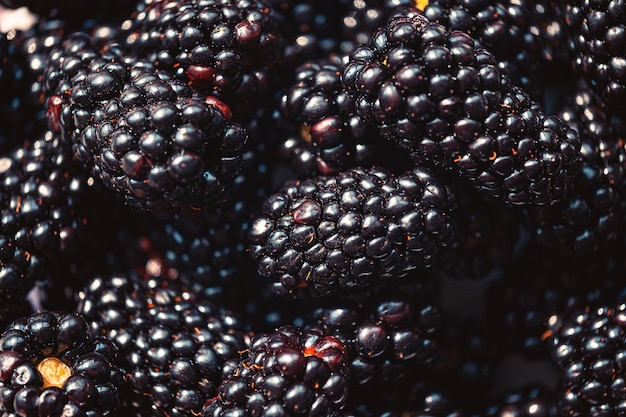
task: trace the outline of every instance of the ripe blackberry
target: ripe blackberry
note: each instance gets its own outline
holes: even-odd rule
[[[550,204],[563,199],[580,167],[580,142],[575,132],[557,118],[547,116],[526,92],[514,85],[497,67],[497,60],[491,53],[478,47],[473,38],[430,21],[414,8],[396,17],[386,26],[379,29],[368,46],[359,47],[350,54],[350,61],[343,67],[342,80],[345,87],[356,96],[357,113],[386,137],[408,152],[415,161],[428,161],[442,168],[454,170],[469,180],[482,192],[513,204]]]
[[[270,86],[271,72],[279,62],[281,44],[276,23],[270,13],[270,6],[263,0],[239,0],[233,1],[215,0],[195,1],[189,0],[181,1],[156,0],[144,2],[144,9],[130,19],[131,27],[127,32],[126,43],[134,53],[156,64],[158,68],[175,71],[197,89],[215,94],[233,108],[268,92]]]
[[[6,156],[0,158],[0,219],[0,297],[4,303],[21,303],[35,281],[44,277],[52,260],[70,251],[75,243],[85,220],[81,207],[81,195],[87,187],[87,179],[77,173],[72,164],[70,152],[64,147],[57,135],[47,132],[44,136],[26,143]]]
[[[249,235],[252,245],[252,256],[258,263],[258,270],[261,275],[271,278],[273,291],[278,294],[322,296],[369,285],[376,281],[386,281],[403,277],[416,268],[431,266],[440,247],[450,242],[454,235],[455,224],[451,216],[455,202],[449,190],[426,169],[418,168],[395,177],[382,168],[361,169],[356,168],[333,177],[318,177],[300,182],[287,182],[279,192],[264,200],[262,215],[252,223]]]
[[[106,335],[119,347],[121,363],[127,372],[129,396],[123,405],[134,416],[187,416],[198,415],[204,402],[215,395],[221,379],[222,367],[225,361],[238,358],[239,352],[246,347],[243,324],[236,314],[222,308],[199,292],[193,292],[165,276],[156,275],[150,276],[150,269],[144,276],[134,273],[92,278],[80,295],[79,312],[89,320],[91,333],[95,335]]]
[[[438,349],[437,340],[441,319],[439,306],[434,301],[435,296],[433,288],[423,282],[402,286],[390,285],[367,292],[360,296],[330,301],[312,310],[305,320],[308,326],[321,328],[325,334],[333,335],[341,340],[346,346],[350,363],[350,380],[351,392],[365,388],[374,390],[383,398],[385,392],[392,391],[405,384],[435,359]]]
[[[214,203],[241,169],[243,149],[247,139],[247,132],[237,124],[229,122],[230,110],[214,97],[200,98],[192,89],[166,72],[150,70],[150,64],[139,61],[126,64],[120,61],[124,50],[111,45],[104,49],[102,58],[86,64],[93,51],[85,39],[71,39],[64,49],[71,55],[66,58],[59,57],[60,70],[48,72],[49,90],[56,93],[50,99],[61,103],[50,105],[50,112],[58,117],[61,129],[73,144],[75,156],[98,178],[108,187],[122,194],[129,205],[140,211],[151,212],[160,217],[197,212]],[[67,77],[72,77],[67,89],[62,88]],[[70,53],[75,47],[79,50],[73,57]],[[83,71],[75,71],[81,65],[86,66]]]
[[[545,389],[537,386],[527,386],[520,389],[506,393],[494,404],[488,407],[483,415],[486,417],[507,417],[511,416],[522,417],[557,417],[559,413],[555,400]]]
[[[101,416],[117,415],[123,393],[123,372],[117,363],[117,350],[110,340],[104,337],[89,337],[87,321],[79,314],[64,314],[48,312],[39,312],[12,322],[0,336],[0,409],[6,416],[32,416],[36,415],[55,416],[63,415],[82,416],[86,415]]]
[[[250,343],[247,358],[243,359],[230,374],[226,375],[219,388],[219,394],[207,402],[202,413],[204,417],[269,415],[294,416],[300,415],[331,416],[339,415],[346,403],[348,394],[348,358],[346,346],[338,339],[315,330],[306,331],[293,326],[283,326],[273,332],[254,335]]]
[[[510,77],[514,85],[520,86],[534,98],[539,100],[543,87],[541,78],[542,72],[541,58],[542,39],[535,25],[535,2],[531,1],[518,2],[509,0],[488,2],[480,0],[458,1],[435,0],[428,2],[422,13],[431,20],[451,30],[457,30],[466,33],[476,40],[480,45],[491,52],[497,59],[497,64],[504,74]]]
[[[342,89],[340,78],[342,64],[340,58],[309,61],[295,70],[295,82],[281,98],[280,109],[283,115],[300,134],[302,139],[290,138],[282,145],[289,154],[290,164],[296,173],[302,175],[330,175],[357,166],[370,165],[374,157],[376,141],[380,140],[375,131],[367,126],[355,113],[354,96]],[[315,170],[307,169],[308,164],[303,159],[310,159],[314,162]]]
[[[625,332],[626,324],[626,304],[611,304],[593,308],[575,309],[560,315],[554,315],[549,318],[546,332],[550,343],[553,361],[560,372],[561,380],[559,389],[558,404],[561,415],[592,417],[623,414],[626,407],[622,388],[626,384],[623,371],[626,342]]]
[[[602,97],[604,102],[617,109],[626,96],[626,84],[624,80],[626,64],[626,41],[624,19],[626,11],[622,2],[618,1],[605,0],[594,2],[586,0],[577,0],[562,4],[564,10],[565,24],[570,37],[568,46],[570,51],[570,60],[578,74],[588,80],[594,91]]]
[[[64,39],[74,32],[82,32],[89,35],[95,43],[103,43],[113,38],[119,30],[116,24],[104,24],[91,20],[80,24],[57,19],[46,19],[39,22],[27,31],[11,31],[0,38],[0,85],[3,92],[0,102],[0,152],[6,152],[11,146],[23,143],[25,139],[34,137],[44,131],[47,125],[43,84],[43,76],[48,53],[59,46]],[[6,53],[1,51],[8,46]]]
[[[575,255],[595,252],[615,241],[623,230],[624,218],[626,214],[626,175],[624,168],[626,164],[626,149],[623,139],[625,132],[616,131],[616,126],[612,121],[613,116],[603,108],[600,101],[588,87],[584,86],[574,96],[571,101],[575,105],[568,105],[557,115],[577,131],[582,142],[581,153],[583,164],[580,175],[574,181],[574,186],[563,201],[551,206],[529,208],[530,227],[534,231],[537,241],[545,246],[557,248],[563,252]]]

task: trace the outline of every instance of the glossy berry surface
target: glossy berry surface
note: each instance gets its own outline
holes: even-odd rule
[[[437,181],[428,170],[418,168],[396,177],[383,169],[374,168],[367,170],[353,169],[333,177],[323,177],[287,184],[277,193],[266,199],[261,217],[254,220],[249,233],[249,238],[253,245],[253,257],[257,260],[259,273],[271,279],[274,292],[298,296],[306,293],[314,296],[327,295],[343,290],[371,285],[375,281],[393,280],[405,276],[414,269],[431,265],[439,247],[445,246],[454,235],[455,226],[451,216],[454,206],[454,200],[448,189]]]
[[[295,416],[304,414],[308,415],[331,416],[343,409],[347,400],[347,354],[345,345],[338,339],[318,331],[304,331],[291,326],[284,326],[271,333],[265,333],[254,336],[250,342],[247,358],[240,362],[231,374],[227,375],[220,386],[218,396],[208,401],[203,411],[203,417],[214,417],[237,414],[254,415],[265,410],[273,415]]]
[[[117,361],[117,348],[107,337],[90,337],[86,319],[79,314],[57,314],[50,312],[40,312],[19,319],[9,324],[0,337],[0,409],[7,415],[75,415],[97,415],[102,416],[115,415],[120,405],[124,387],[124,377]]]

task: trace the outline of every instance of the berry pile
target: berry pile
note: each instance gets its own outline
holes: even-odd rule
[[[58,0],[0,0],[0,416],[5,417],[511,417],[609,417],[626,415],[626,113],[620,105],[626,95],[626,3],[620,0],[239,0]],[[30,28],[15,19],[20,8],[33,19]]]

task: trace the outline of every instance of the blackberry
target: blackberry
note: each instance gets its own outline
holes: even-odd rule
[[[626,43],[624,19],[626,10],[621,2],[605,0],[594,2],[586,0],[576,0],[562,5],[567,30],[570,37],[568,45],[570,52],[570,59],[578,75],[587,79],[595,92],[602,96],[603,100],[613,108],[619,109],[619,105],[626,96],[626,85],[624,81],[624,73],[626,66]]]
[[[535,5],[541,2],[527,1],[519,2],[506,0],[486,2],[481,0],[459,1],[443,1],[436,0],[427,2],[423,10],[424,15],[433,21],[449,29],[465,32],[496,57],[498,67],[512,80],[513,84],[518,85],[531,94],[533,98],[539,99],[543,88],[542,81],[539,77],[542,73],[542,53],[543,43],[537,26]]]
[[[351,392],[361,389],[367,386],[383,397],[385,392],[393,391],[433,362],[438,352],[437,337],[440,330],[441,316],[439,306],[432,300],[435,296],[434,291],[428,284],[416,283],[414,285],[396,286],[389,285],[348,299],[330,301],[312,310],[305,321],[308,325],[321,328],[325,334],[336,336],[347,346],[350,365]]]
[[[561,378],[558,400],[558,407],[562,415],[591,417],[623,414],[626,407],[622,388],[625,384],[623,370],[623,361],[625,348],[626,304],[608,304],[596,308],[590,307],[572,310],[559,315],[552,315],[547,322],[547,333],[554,364],[559,370]]]
[[[44,311],[12,322],[0,336],[0,409],[6,416],[55,415],[96,415],[100,416],[117,415],[123,393],[123,370],[117,365],[117,350],[110,340],[104,337],[91,337],[88,332],[88,324],[81,315],[55,313]]]
[[[192,291],[168,277],[156,274],[151,276],[149,269],[144,276],[132,273],[92,278],[80,295],[79,312],[90,321],[90,332],[95,335],[106,335],[119,347],[121,363],[127,372],[129,394],[123,405],[133,416],[187,416],[198,415],[204,402],[216,395],[225,361],[238,358],[239,352],[246,347],[244,325],[236,314],[224,309],[200,292]]]
[[[98,23],[93,20],[78,24],[58,19],[47,19],[38,22],[35,26],[26,31],[11,31],[0,39],[0,50],[8,45],[6,53],[0,51],[0,84],[4,93],[0,103],[0,152],[6,152],[11,146],[22,144],[27,139],[42,133],[47,127],[45,104],[45,97],[43,89],[43,76],[48,53],[60,46],[61,42],[74,32],[82,32],[90,35],[94,43],[101,44],[114,38],[119,30],[116,24]]]
[[[184,1],[155,0],[145,2],[145,8],[130,20],[131,28],[127,31],[126,44],[138,55],[157,64],[159,68],[175,71],[197,88],[215,95],[233,107],[267,93],[271,84],[271,72],[279,61],[281,45],[276,23],[270,13],[270,6],[263,0],[246,0],[226,1],[222,0]]]
[[[565,253],[576,255],[595,252],[609,245],[617,239],[623,228],[626,205],[624,194],[626,190],[626,176],[624,169],[626,158],[626,150],[623,139],[625,132],[616,131],[616,126],[612,121],[613,116],[602,107],[598,99],[588,87],[584,86],[572,97],[573,106],[567,106],[557,115],[577,131],[582,142],[581,153],[583,164],[580,175],[574,181],[574,186],[564,200],[552,206],[529,208],[530,226],[536,236],[537,241],[545,246],[557,248]]]
[[[280,108],[283,115],[294,126],[298,126],[302,139],[291,138],[282,145],[288,151],[292,169],[300,175],[330,175],[357,166],[363,166],[372,162],[378,137],[375,131],[365,125],[355,112],[354,96],[342,89],[340,78],[342,64],[340,58],[306,62],[295,70],[296,83],[281,97]],[[307,169],[306,158],[314,161],[315,169]]]
[[[484,414],[485,417],[505,417],[509,416],[530,417],[557,417],[559,414],[555,399],[543,388],[536,386],[527,386],[520,389],[509,392],[501,396],[500,400],[487,408]]]
[[[0,158],[0,214],[1,218],[0,235],[0,297],[4,303],[21,303],[35,281],[44,277],[52,260],[60,255],[67,255],[75,244],[85,221],[84,214],[81,210],[81,195],[87,187],[87,179],[76,172],[71,160],[71,154],[63,145],[57,135],[47,132],[44,136],[26,143],[6,156]]]
[[[395,177],[382,168],[361,169],[355,168],[333,177],[318,177],[300,182],[289,182],[277,193],[267,198],[263,204],[262,215],[254,220],[249,233],[253,258],[257,260],[259,274],[272,279],[272,288],[275,293],[297,296],[322,296],[361,287],[366,287],[376,281],[385,281],[402,278],[416,268],[431,266],[439,248],[449,243],[454,235],[455,224],[451,216],[455,202],[449,190],[426,169],[418,168]]]
[[[50,105],[50,112],[58,117],[62,133],[72,141],[76,158],[84,164],[108,187],[122,194],[129,205],[140,211],[151,212],[160,217],[197,212],[216,202],[223,193],[228,184],[241,171],[243,148],[247,140],[247,133],[240,125],[228,122],[230,111],[222,102],[212,97],[204,99],[196,95],[194,90],[164,71],[152,71],[149,64],[139,61],[126,64],[120,61],[123,50],[111,45],[104,50],[102,58],[95,60],[82,71],[71,70],[92,57],[86,39],[71,39],[64,49],[79,49],[78,57],[59,58],[60,70],[47,73],[51,91],[66,91],[50,98],[60,104]],[[64,80],[75,72],[67,89],[63,89]]]
[[[203,411],[203,417],[214,417],[230,415],[251,416],[263,414],[268,415],[294,416],[299,415],[332,416],[338,415],[345,405],[348,394],[348,367],[347,349],[339,339],[314,330],[305,331],[293,326],[282,326],[274,332],[255,335],[250,342],[247,358],[243,359],[230,374],[226,375],[219,388],[219,394],[207,403]]]
[[[562,200],[572,185],[573,178],[581,168],[580,141],[575,132],[557,118],[546,116],[539,106],[523,90],[512,84],[497,66],[497,60],[490,52],[478,47],[473,39],[465,34],[428,21],[419,11],[409,9],[376,32],[369,45],[354,49],[342,72],[343,85],[356,96],[357,113],[370,124],[377,127],[381,135],[407,151],[415,161],[426,161],[442,168],[457,172],[469,180],[482,192],[516,205],[529,204],[543,205]]]

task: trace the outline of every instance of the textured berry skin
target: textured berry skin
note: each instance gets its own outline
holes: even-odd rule
[[[376,140],[380,140],[375,130],[370,128],[356,115],[355,108],[354,95],[342,89],[340,77],[342,64],[340,58],[306,62],[295,70],[296,81],[281,98],[280,109],[285,118],[295,126],[299,126],[301,140],[290,138],[282,144],[284,149],[289,154],[290,164],[293,170],[299,175],[330,175],[357,166],[364,166],[371,163],[374,158]],[[309,159],[314,163],[315,169],[307,169]]]
[[[245,0],[227,1],[223,0],[181,1],[158,0],[145,3],[145,8],[131,19],[131,29],[127,31],[126,44],[137,54],[157,64],[159,68],[175,71],[195,87],[205,92],[215,94],[231,106],[243,103],[267,92],[270,85],[270,72],[279,62],[281,44],[275,21],[270,14],[270,6],[263,0]]]
[[[533,1],[515,2],[506,0],[485,2],[480,0],[460,1],[436,1],[429,1],[423,11],[425,16],[431,20],[451,30],[458,30],[466,33],[471,36],[482,46],[494,54],[498,61],[498,66],[512,81],[515,85],[519,85],[534,98],[539,98],[541,94],[542,83],[540,78],[542,74],[541,60],[547,53],[543,53],[543,39],[540,31],[541,27],[537,21],[540,17],[535,9],[537,2]]]
[[[271,333],[264,333],[253,336],[249,346],[248,357],[240,362],[231,373],[226,375],[219,389],[219,395],[208,402],[203,411],[203,417],[272,415],[291,416],[303,415],[316,416],[337,416],[344,407],[347,401],[349,369],[346,346],[338,339],[314,330],[305,331],[293,326],[284,326]]]
[[[603,101],[617,109],[626,96],[626,83],[624,79],[626,72],[626,43],[624,19],[626,15],[626,8],[621,1],[606,0],[595,2],[584,0],[578,0],[563,4],[565,23],[570,38],[569,42],[570,60],[578,74],[588,80],[593,87],[594,91],[603,97]]]
[[[626,406],[622,387],[626,384],[623,373],[626,344],[626,304],[613,304],[594,308],[575,309],[560,315],[552,315],[547,322],[547,333],[554,364],[559,369],[561,378],[558,401],[558,405],[561,415],[592,417],[623,414]]]
[[[49,131],[43,136],[29,142],[0,159],[0,296],[5,304],[21,302],[36,280],[44,278],[51,260],[69,252],[76,243],[84,222],[84,214],[81,209],[81,195],[87,187],[87,179],[78,174],[72,164],[70,152],[62,143],[57,135]]]
[[[98,335],[107,335],[120,349],[120,360],[127,372],[129,394],[123,405],[134,416],[197,416],[204,402],[216,395],[221,378],[222,368],[225,361],[238,358],[247,341],[243,332],[243,324],[237,315],[221,307],[198,292],[192,292],[164,276],[139,276],[133,272],[126,275],[93,278],[81,293],[79,311],[90,321],[90,333]]]
[[[344,342],[348,350],[351,371],[350,376],[351,392],[367,387],[379,392],[390,390],[390,384],[402,384],[432,362],[438,349],[437,342],[437,334],[440,330],[441,318],[440,308],[434,300],[436,295],[430,286],[416,283],[410,286],[388,286],[371,290],[364,295],[342,300],[330,300],[322,306],[314,308],[305,322],[314,327],[319,327],[327,334],[334,335]]]
[[[542,388],[537,386],[526,386],[521,389],[507,393],[494,404],[488,407],[484,414],[485,417],[505,417],[509,416],[526,417],[557,417],[559,414],[554,398]]]
[[[82,416],[86,415],[103,416],[116,415],[121,401],[123,386],[123,372],[117,363],[117,351],[115,346],[107,337],[90,337],[87,323],[83,317],[77,314],[60,314],[49,312],[39,312],[12,322],[0,336],[0,409],[6,416],[55,415],[62,415]],[[43,385],[47,380],[40,365],[45,359],[56,358],[71,369],[69,377],[49,386]]]
[[[439,248],[450,242],[454,235],[455,224],[451,216],[455,202],[449,190],[437,181],[428,170],[418,168],[396,177],[381,168],[362,169],[356,168],[333,177],[320,177],[300,182],[289,182],[278,192],[265,200],[261,216],[253,221],[249,235],[252,245],[252,257],[258,261],[258,270],[261,275],[271,278],[273,292],[280,294],[322,296],[359,287],[366,287],[374,282],[396,279],[406,276],[409,271],[432,264]]]
[[[368,45],[354,49],[342,72],[342,82],[348,90],[356,95],[357,114],[372,126],[376,126],[382,135],[410,153],[415,161],[428,161],[442,168],[455,171],[471,181],[476,188],[489,195],[517,205],[543,205],[562,200],[580,169],[580,142],[576,133],[557,118],[547,117],[527,93],[511,83],[498,67],[496,58],[489,52],[477,46],[474,40],[462,32],[449,30],[429,20],[416,10],[409,9],[376,32]]]
[[[227,185],[240,171],[243,161],[242,153],[247,140],[247,133],[240,125],[229,122],[221,102],[213,97],[201,98],[189,87],[166,72],[150,70],[151,64],[143,62],[120,62],[124,49],[110,44],[103,49],[101,58],[83,39],[72,39],[63,45],[67,56],[60,55],[56,66],[47,71],[48,87],[52,100],[57,100],[62,104],[49,106],[49,113],[58,113],[58,120],[64,136],[72,142],[76,158],[107,186],[123,195],[128,204],[140,211],[151,212],[160,217],[200,211],[214,203],[223,193]],[[72,80],[63,88],[69,76]],[[82,65],[85,70],[75,70]]]
[[[583,85],[570,101],[576,104],[567,106],[556,114],[577,131],[582,142],[581,153],[583,164],[580,175],[575,179],[574,186],[565,199],[556,205],[529,209],[530,227],[535,233],[537,241],[545,246],[556,248],[567,254],[577,255],[595,252],[611,244],[619,237],[622,230],[626,213],[626,174],[624,170],[626,163],[626,148],[622,140],[623,132],[619,132],[618,124],[614,122],[615,116],[602,107],[602,103],[588,86]]]

